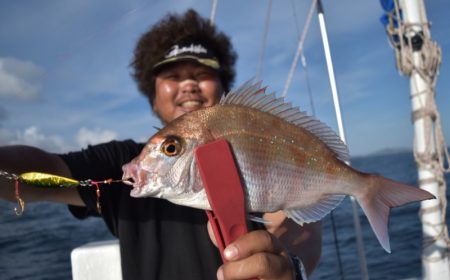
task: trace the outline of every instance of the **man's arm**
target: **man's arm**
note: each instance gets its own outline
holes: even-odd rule
[[[8,146],[0,147],[0,170],[16,174],[20,174],[26,172],[42,172],[71,178],[71,173],[68,167],[62,159],[58,156],[33,147],[17,145],[19,146]],[[76,188],[58,188],[52,189],[29,186],[25,184],[21,184],[20,193],[21,197],[25,202],[38,201],[49,201],[81,206],[85,205],[80,196]],[[15,202],[14,181],[0,177],[0,198]]]

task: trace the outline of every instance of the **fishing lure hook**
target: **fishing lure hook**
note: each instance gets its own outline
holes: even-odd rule
[[[28,172],[18,175],[6,171],[0,170],[0,177],[15,181],[15,198],[16,198],[18,207],[13,208],[17,216],[21,216],[25,209],[25,202],[20,195],[20,182],[27,184],[45,188],[67,188],[79,186],[86,187],[95,187],[96,199],[96,205],[98,213],[101,214],[101,205],[100,201],[101,193],[100,184],[124,183],[128,183],[126,181],[121,179],[117,180],[112,179],[108,179],[100,181],[94,181],[90,179],[80,181],[73,179],[45,173],[37,172]]]
[[[18,207],[16,207],[15,206],[14,211],[17,216],[21,216],[23,213],[25,209],[25,204],[24,200],[20,197],[20,188],[19,184],[20,184],[18,180],[16,180],[15,185],[15,199],[16,197]]]

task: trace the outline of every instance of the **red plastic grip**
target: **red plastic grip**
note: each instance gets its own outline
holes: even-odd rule
[[[240,176],[230,146],[226,140],[219,140],[200,146],[196,149],[195,154],[198,166],[212,211],[208,211],[208,217],[210,221],[224,262],[226,261],[223,255],[223,251],[226,246],[231,243],[244,234],[248,232],[246,221],[245,198]]]

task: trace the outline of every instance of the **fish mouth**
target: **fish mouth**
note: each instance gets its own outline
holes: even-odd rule
[[[131,162],[126,164],[122,167],[123,172],[122,181],[125,184],[133,187],[130,193],[131,196],[136,197],[140,197],[155,196],[159,190],[151,185],[153,184],[149,184],[149,179],[152,175],[151,174],[149,178],[149,174],[147,171],[141,169],[139,165],[134,163],[135,162]]]
[[[142,172],[140,168],[137,164],[131,162],[122,166],[123,175],[122,178],[122,182],[127,185],[131,186],[134,188],[142,188],[145,184],[146,179],[145,172]]]
[[[128,178],[123,177],[122,179],[122,183],[126,184],[127,185],[134,186],[134,180],[135,179],[131,178],[126,177]]]

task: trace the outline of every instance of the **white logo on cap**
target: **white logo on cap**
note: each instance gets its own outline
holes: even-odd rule
[[[194,53],[198,54],[203,53],[207,53],[207,50],[201,45],[196,45],[192,44],[189,46],[185,46],[180,48],[178,45],[174,45],[172,48],[172,50],[164,57],[167,58],[168,58],[176,56],[183,53]]]

